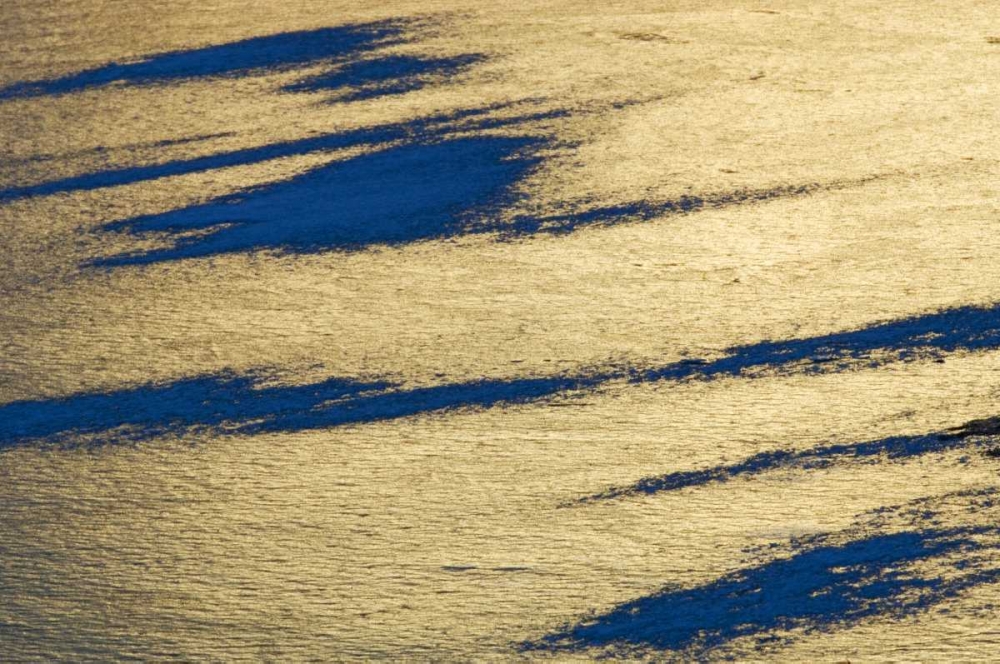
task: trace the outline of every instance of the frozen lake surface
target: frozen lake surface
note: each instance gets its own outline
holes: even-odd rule
[[[1000,647],[1000,109],[1000,14],[983,2],[624,2],[304,2],[8,0],[0,10],[0,661],[588,660],[975,661],[994,659]]]

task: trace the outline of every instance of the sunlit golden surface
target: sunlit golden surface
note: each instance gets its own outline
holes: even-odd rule
[[[9,0],[0,7],[0,89],[0,161],[0,660],[477,660],[622,658],[799,661],[973,661],[997,657],[1000,566],[997,430],[951,441],[943,431],[1000,414],[1000,161],[1000,17],[991,3],[975,2],[465,2],[128,2]],[[399,89],[353,98],[342,91],[295,89],[351,59],[263,63],[242,73],[119,81],[27,94],[18,85],[254,37],[400,20],[404,38],[349,57],[478,58]],[[833,576],[867,570],[800,611],[767,569],[874,538],[905,546],[906,557],[833,565]],[[184,420],[209,400],[133,406],[130,400],[73,401],[87,395],[125,395],[214,376],[263,376],[216,420]],[[437,201],[464,226],[321,244],[322,224],[273,240],[304,217],[408,218]],[[581,500],[652,477],[735,465],[773,450],[808,453],[840,445],[836,453],[666,491]],[[260,405],[270,392],[336,379],[395,385],[352,395]],[[984,313],[952,344],[950,321],[887,344],[893,325],[962,307]],[[155,219],[239,221],[244,210],[270,214],[262,226],[129,232]],[[759,585],[759,603],[682,594],[741,574]],[[460,396],[476,385],[520,385],[524,379],[567,379],[559,388],[493,400]],[[602,641],[602,619],[650,595],[627,638]],[[484,206],[436,193],[498,174],[502,185]],[[925,453],[856,453],[862,442],[935,439]],[[800,356],[761,345],[854,334]],[[690,629],[677,621],[689,605],[732,614]],[[444,133],[421,143],[419,125],[437,116]],[[439,408],[419,400],[452,388],[460,395]],[[852,609],[832,596],[866,588]],[[374,129],[378,137],[349,143],[337,138]],[[336,175],[301,192],[316,172]],[[350,417],[322,419],[344,403]]]

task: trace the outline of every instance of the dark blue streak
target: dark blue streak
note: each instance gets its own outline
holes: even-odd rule
[[[926,454],[941,453],[968,445],[967,437],[941,432],[916,436],[900,436],[865,442],[824,446],[797,451],[777,450],[759,453],[735,464],[723,465],[696,471],[681,471],[642,479],[629,485],[610,488],[600,493],[583,498],[578,502],[591,502],[629,496],[648,495],[723,482],[742,477],[749,477],[771,471],[796,469],[811,470],[829,467],[839,463],[890,460],[901,460]]]
[[[280,71],[326,61],[334,62],[378,47],[400,42],[405,22],[396,20],[283,33],[251,38],[235,42],[153,55],[134,63],[123,64],[113,63],[55,79],[20,82],[0,89],[0,99],[66,94],[118,82],[133,85],[151,85],[205,77],[237,77],[265,71]]]
[[[688,377],[711,378],[722,376],[738,376],[748,371],[770,369],[790,372],[821,373],[855,367],[859,361],[864,365],[875,367],[893,361],[908,361],[963,350],[988,350],[1000,347],[1000,303],[988,306],[968,306],[945,309],[938,312],[889,321],[854,330],[800,339],[762,342],[730,348],[724,357],[704,363],[685,362],[634,372],[632,380],[639,382],[682,379]]]
[[[133,436],[147,438],[171,431],[181,431],[193,427],[218,428],[225,423],[239,423],[243,426],[281,416],[285,413],[307,410],[328,401],[353,397],[371,390],[384,391],[393,385],[385,382],[359,382],[336,379],[300,386],[265,387],[260,385],[261,376],[253,373],[242,375],[231,372],[223,372],[217,375],[184,379],[163,385],[154,385],[105,393],[85,394],[55,400],[13,402],[0,408],[0,444],[9,444],[21,438],[43,438],[70,433],[86,434],[109,431],[123,427],[133,429]]]
[[[634,201],[615,205],[599,206],[567,214],[540,216],[520,216],[498,231],[511,236],[545,233],[557,235],[570,233],[585,227],[596,226],[611,226],[626,222],[650,221],[663,216],[691,213],[712,208],[720,208],[764,202],[775,199],[804,196],[825,189],[833,189],[860,184],[862,181],[824,185],[816,183],[763,189],[744,189],[701,196],[682,196],[676,199],[660,201]]]
[[[215,154],[154,164],[99,171],[38,184],[0,190],[0,201],[66,192],[81,191],[138,183],[166,177],[183,175],[236,166],[250,165],[270,160],[361,146],[377,145],[402,140],[425,139],[443,135],[450,130],[484,130],[522,122],[553,117],[552,113],[505,119],[479,117],[500,107],[492,106],[435,115],[416,120],[353,130],[270,144]],[[472,122],[456,127],[454,123],[470,119]]]
[[[431,83],[457,75],[474,65],[484,61],[486,57],[476,54],[468,54],[445,58],[437,58],[414,56],[392,55],[348,63],[335,71],[314,76],[284,87],[285,92],[302,92],[337,91],[337,101],[354,101],[386,95],[400,94],[417,90]]]
[[[99,442],[140,441],[170,433],[209,431],[218,434],[253,434],[265,432],[294,432],[398,418],[460,408],[479,408],[530,401],[573,388],[580,383],[572,378],[527,378],[513,381],[487,380],[420,388],[403,389],[387,381],[355,381],[336,378],[310,384],[290,386],[267,386],[262,375],[225,372],[215,375],[185,379],[170,383],[104,393],[77,395],[62,399],[13,402],[0,407],[0,449],[40,439],[64,440],[67,436],[101,434],[111,437]]]
[[[995,526],[901,532],[852,541],[845,544],[810,546],[791,557],[723,576],[714,582],[688,589],[663,591],[619,606],[609,612],[522,646],[527,651],[572,651],[590,648],[617,648],[624,654],[636,650],[667,651],[698,659],[740,637],[750,637],[766,643],[771,632],[798,629],[808,632],[843,628],[877,616],[900,618],[923,611],[968,589],[1000,580],[1000,570],[966,569],[961,561],[947,560],[950,554],[964,554],[987,547],[976,539],[983,534],[996,535]],[[932,560],[941,561],[954,575],[923,577],[905,566]]]
[[[225,420],[227,428],[239,431],[279,430],[284,431],[384,420],[461,407],[487,407],[507,403],[526,403],[552,397],[564,392],[595,389],[614,380],[644,383],[710,380],[723,376],[751,377],[770,371],[779,373],[840,371],[859,367],[876,367],[888,362],[938,356],[946,352],[991,350],[1000,347],[1000,305],[980,307],[967,306],[878,324],[848,332],[780,342],[770,341],[735,347],[724,357],[710,361],[683,361],[646,369],[617,366],[581,371],[576,374],[451,383],[426,388],[388,389],[385,383],[370,384],[341,380],[292,388],[257,388],[258,376],[226,374],[105,394],[84,394],[60,400],[17,402],[0,406],[0,442],[11,444],[22,438],[43,438],[72,431],[99,432],[122,426],[138,426],[156,434],[163,422],[179,422],[181,427],[218,426]],[[732,467],[723,467],[700,474],[673,476],[664,486],[678,483],[691,485],[787,464],[819,464],[845,456],[873,457],[882,453],[900,457],[948,448],[948,432],[935,438],[898,438],[855,445],[833,446],[803,453],[785,452],[765,453]],[[207,400],[214,404],[233,403],[220,420],[200,406],[205,389],[215,396]],[[837,352],[836,360],[809,361],[810,353]],[[964,435],[975,435],[982,427],[973,421]],[[361,386],[349,394],[340,394],[347,386]]]

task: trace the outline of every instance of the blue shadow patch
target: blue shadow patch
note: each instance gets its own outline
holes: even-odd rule
[[[319,167],[299,176],[168,213],[131,219],[106,226],[106,230],[128,231],[133,233],[209,231],[193,238],[177,240],[175,247],[94,261],[99,266],[139,264],[266,249],[298,253],[356,249],[372,245],[393,245],[476,232],[475,209],[492,207],[540,162],[532,153],[543,143],[540,139],[483,136],[406,144]]]
[[[1000,569],[975,565],[966,557],[979,551],[995,550],[996,544],[982,538],[996,538],[996,526],[912,530],[871,536],[833,544],[821,537],[803,544],[792,544],[792,556],[728,574],[708,583],[685,589],[669,589],[623,604],[605,613],[519,646],[522,651],[571,652],[598,649],[615,654],[658,654],[698,660],[714,655],[727,658],[721,650],[737,639],[749,639],[755,647],[789,639],[775,634],[794,630],[806,633],[846,628],[871,617],[898,619],[924,611],[971,588],[1000,580]],[[920,573],[919,564],[934,561],[949,572]]]
[[[224,44],[156,54],[132,63],[114,63],[53,79],[19,82],[0,89],[0,99],[6,99],[67,94],[115,83],[134,85],[154,85],[208,77],[238,77],[268,71],[280,71],[325,62],[333,62],[352,57],[369,50],[402,41],[407,22],[399,20],[383,21],[261,36]]]

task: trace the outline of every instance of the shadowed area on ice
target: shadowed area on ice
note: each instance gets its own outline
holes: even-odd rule
[[[408,22],[400,20],[383,21],[261,36],[223,44],[156,54],[131,63],[114,63],[53,79],[19,82],[0,89],[0,99],[66,94],[114,83],[134,85],[152,85],[208,77],[237,77],[270,70],[279,71],[328,61],[333,62],[354,56],[369,50],[401,41]]]
[[[394,123],[155,164],[106,170],[28,186],[0,190],[0,200],[66,192],[91,190],[347,148],[377,148],[375,152],[314,168],[308,173],[166,212],[107,224],[102,229],[140,234],[159,231],[176,242],[172,247],[97,259],[90,264],[100,266],[135,265],[236,252],[275,249],[290,253],[361,249],[371,245],[392,245],[437,238],[486,233],[508,239],[543,234],[567,234],[586,227],[650,221],[659,217],[798,196],[861,183],[812,184],[752,190],[740,190],[658,201],[643,201],[601,206],[582,201],[573,212],[554,214],[503,214],[520,197],[512,190],[542,163],[541,151],[559,146],[555,140],[528,128],[534,123],[566,116],[565,110],[543,111],[504,117],[497,113],[512,105],[495,104]],[[490,130],[517,130],[517,136],[498,135]]]
[[[82,394],[64,399],[14,402],[0,407],[0,441],[41,438],[77,431],[100,432],[122,426],[137,426],[155,436],[160,422],[179,422],[182,427],[227,425],[228,429],[246,432],[269,430],[289,431],[383,420],[461,407],[488,407],[505,403],[526,403],[580,390],[594,389],[613,381],[648,383],[706,380],[727,376],[752,378],[766,373],[829,372],[862,367],[877,367],[888,362],[939,356],[946,352],[983,350],[1000,348],[1000,305],[979,307],[967,306],[872,325],[861,329],[809,338],[764,342],[731,348],[726,356],[712,360],[686,360],[643,370],[627,366],[611,366],[565,374],[451,383],[421,388],[390,388],[384,383],[370,384],[344,379],[292,388],[261,388],[257,373],[241,376],[229,373],[103,394]],[[820,464],[842,455],[872,456],[884,453],[900,457],[952,446],[945,435],[939,441],[932,437],[901,438],[801,452],[763,454],[738,465],[706,471],[706,475],[679,475],[665,482],[665,488],[678,483],[688,486],[787,464]],[[214,394],[209,403],[231,404],[218,415],[202,407],[204,389]],[[837,354],[816,359],[812,354],[833,352]],[[329,389],[342,390],[329,396]]]
[[[867,620],[898,620],[925,612],[975,587],[1000,582],[1000,529],[997,525],[998,489],[994,486],[928,496],[893,506],[883,506],[857,516],[846,529],[791,539],[785,544],[771,543],[746,550],[754,562],[707,582],[687,587],[672,586],[563,626],[542,637],[520,644],[522,651],[571,652],[594,649],[605,654],[651,656],[674,659],[735,659],[772,653],[759,648],[785,645],[805,634],[846,629]],[[967,433],[983,427],[996,428],[997,422],[981,422],[962,428]]]

